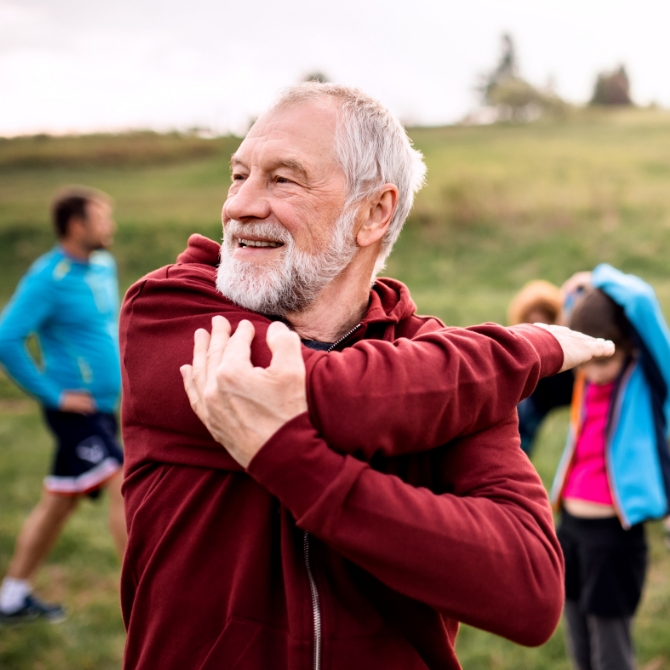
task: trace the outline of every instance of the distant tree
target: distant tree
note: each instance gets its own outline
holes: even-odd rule
[[[633,105],[630,95],[630,81],[624,65],[622,65],[616,70],[609,72],[604,72],[599,74],[595,83],[594,90],[590,104],[593,105]]]
[[[486,102],[490,103],[489,97],[495,88],[519,76],[519,71],[514,43],[511,35],[506,33],[501,36],[501,53],[499,62],[496,68],[486,77],[482,91]]]
[[[494,70],[482,78],[482,82],[478,88],[484,105],[496,108],[499,120],[514,121],[532,121],[544,115],[561,115],[565,109],[566,105],[552,90],[543,91],[535,87],[521,77],[519,73],[519,66],[513,39],[510,34],[506,33],[501,36],[501,54],[498,64]]]
[[[322,83],[328,83],[329,79],[326,74],[321,71],[315,71],[308,74],[304,77],[302,81],[307,82],[314,81]]]
[[[505,121],[524,122],[536,120],[543,116],[561,116],[565,111],[566,105],[556,94],[540,90],[521,78],[513,78],[495,86],[492,90],[489,97],[489,104],[495,106],[498,111],[499,120]]]

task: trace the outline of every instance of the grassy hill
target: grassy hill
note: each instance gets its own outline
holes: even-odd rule
[[[666,312],[670,314],[670,113],[657,110],[620,110],[607,113],[584,111],[565,121],[519,126],[420,128],[410,133],[428,161],[428,180],[388,265],[387,273],[407,282],[422,312],[436,314],[452,325],[465,325],[488,320],[504,322],[508,302],[525,281],[540,277],[559,283],[573,273],[605,260],[654,284]],[[188,135],[144,133],[125,135],[57,138],[41,137],[0,140],[0,306],[9,298],[17,281],[33,259],[53,244],[47,206],[54,191],[63,184],[80,183],[103,189],[115,198],[118,229],[115,247],[123,289],[146,272],[175,258],[192,232],[220,238],[220,210],[228,185],[228,158],[240,140],[233,138],[204,139]],[[60,627],[42,626],[0,631],[0,668],[119,668],[123,642],[116,592],[118,569],[104,525],[104,504],[85,503],[56,548],[41,582],[45,596],[64,599],[73,615]],[[0,377],[0,572],[5,569],[19,525],[36,499],[49,456],[49,437],[41,426],[36,406]],[[652,569],[636,632],[642,668],[670,670],[670,553],[664,548],[660,526],[651,524]],[[560,630],[546,646],[531,651],[472,629],[463,629],[457,648],[465,668],[536,669],[567,670]],[[557,413],[544,427],[534,461],[546,483],[553,474],[565,433],[565,414]]]

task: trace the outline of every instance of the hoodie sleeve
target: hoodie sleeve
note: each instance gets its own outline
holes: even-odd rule
[[[528,325],[505,328],[495,323],[468,328],[443,328],[408,339],[400,338],[392,342],[364,340],[341,352],[335,352],[307,360],[307,386],[310,415],[316,428],[326,439],[330,447],[342,452],[356,454],[368,460],[377,452],[389,456],[424,451],[495,424],[509,416],[521,400],[532,393],[540,378],[557,373],[563,362],[562,350],[556,338],[544,329]]]
[[[519,447],[516,420],[514,414],[497,425],[424,455],[436,476],[437,493],[405,483],[397,476],[376,471],[360,460],[331,451],[304,414],[283,426],[263,447],[250,463],[247,472],[292,511],[298,526],[312,534],[398,592],[431,606],[442,614],[526,645],[539,645],[548,640],[559,620],[563,597],[563,565],[547,497],[537,473]]]

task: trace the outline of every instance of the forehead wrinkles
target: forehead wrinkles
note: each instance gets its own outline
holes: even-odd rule
[[[255,124],[234,156],[249,167],[282,164],[286,167],[291,167],[290,162],[297,163],[306,168],[321,170],[330,170],[341,167],[337,155],[337,147],[338,117],[337,110],[329,106],[310,104],[288,106],[270,111]]]
[[[324,152],[314,148],[300,146],[287,141],[269,140],[260,144],[245,155],[236,157],[249,169],[257,168],[265,172],[271,172],[277,169],[284,169],[308,179],[319,180],[341,169],[340,164],[336,159],[334,151]]]

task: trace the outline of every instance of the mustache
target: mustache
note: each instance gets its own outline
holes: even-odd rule
[[[243,238],[246,236],[253,236],[262,238],[276,242],[281,242],[287,245],[293,243],[293,237],[282,225],[264,222],[254,223],[243,223],[239,221],[230,219],[224,226],[224,241],[232,245],[234,237]]]

